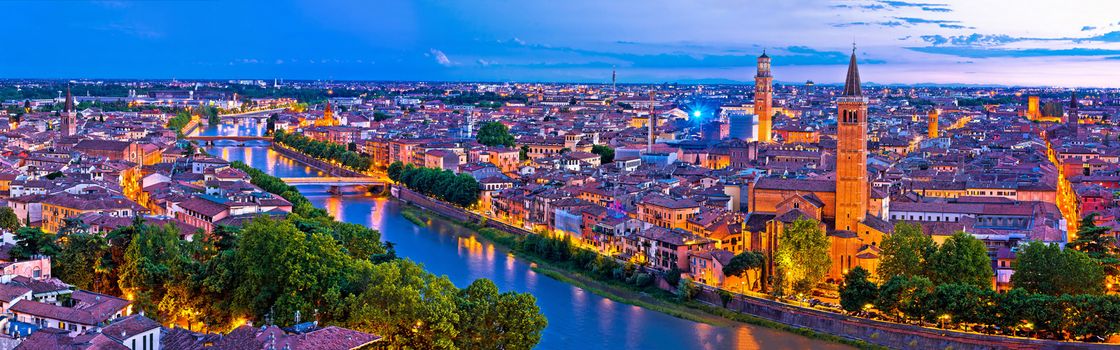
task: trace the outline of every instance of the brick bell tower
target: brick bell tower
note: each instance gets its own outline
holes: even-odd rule
[[[762,55],[757,58],[757,71],[755,79],[754,109],[758,119],[758,133],[757,140],[763,142],[771,142],[772,136],[772,120],[773,116],[772,103],[773,90],[772,83],[773,79],[770,68],[771,60],[769,56],[764,51]]]
[[[835,230],[858,231],[858,225],[864,218],[868,210],[869,188],[867,177],[867,109],[868,100],[862,94],[854,46],[844,87],[841,97],[838,100],[838,118],[836,182],[836,211]]]

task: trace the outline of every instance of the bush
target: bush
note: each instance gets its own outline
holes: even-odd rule
[[[651,285],[653,281],[653,277],[651,274],[642,272],[644,273],[639,273],[635,274],[635,280],[634,285],[638,287],[645,287]]]
[[[684,301],[688,301],[692,300],[699,291],[698,287],[696,286],[690,281],[686,279],[680,279],[678,285],[677,292],[677,296],[679,300]]]
[[[678,285],[681,280],[681,271],[674,265],[666,274],[665,278],[667,283],[671,285]]]

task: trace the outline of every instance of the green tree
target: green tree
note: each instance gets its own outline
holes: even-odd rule
[[[1064,294],[1076,295],[1081,294],[1102,294],[1104,287],[1104,277],[1101,266],[1091,258],[1086,253],[1072,249],[1062,249],[1056,244],[1047,244],[1040,242],[1031,242],[1021,247],[1016,256],[1016,260],[1013,266],[1015,271],[1010,280],[1014,286],[1023,288],[1029,292],[1058,296]]]
[[[519,149],[519,160],[524,161],[528,161],[529,157],[528,153],[529,149],[528,145],[522,145]]]
[[[953,283],[968,284],[983,288],[991,288],[994,274],[991,267],[991,261],[984,243],[965,232],[958,232],[946,240],[928,260],[928,273],[930,279],[935,285]]]
[[[877,270],[880,280],[887,280],[895,276],[916,276],[923,275],[927,260],[937,248],[935,242],[921,231],[921,227],[915,224],[897,223],[892,234],[883,239],[881,246],[880,264]]]
[[[482,124],[477,135],[477,141],[481,144],[489,146],[503,146],[512,147],[516,144],[513,136],[509,134],[509,129],[503,124],[499,122],[493,121]]]
[[[189,257],[185,255],[181,245],[184,241],[179,238],[178,231],[174,226],[152,226],[140,223],[137,234],[132,237],[124,257],[124,263],[119,266],[119,286],[123,293],[132,294],[135,308],[152,313],[160,310],[158,306],[166,295],[168,283],[174,276],[172,272],[174,265],[184,263]],[[157,319],[165,321],[174,310],[162,310]]]
[[[694,285],[691,281],[685,278],[681,278],[677,285],[677,298],[682,301],[690,301],[699,291],[698,287]]]
[[[601,164],[608,164],[614,161],[615,154],[615,150],[610,147],[605,145],[593,145],[591,152],[600,156]]]
[[[0,228],[13,233],[22,226],[18,217],[14,212],[14,210],[10,207],[0,207]]]
[[[803,217],[784,227],[779,240],[780,244],[774,257],[776,266],[781,270],[780,274],[786,274],[785,283],[800,283],[807,284],[812,288],[825,276],[831,266],[831,259],[829,253],[831,244],[817,221],[812,219],[807,219]]]
[[[444,276],[438,277],[426,272],[419,266],[409,260],[397,260],[370,267],[361,293],[347,296],[341,306],[345,327],[381,335],[386,343],[398,348],[427,349],[454,349],[459,331],[457,327],[461,319],[457,307],[458,289]]]
[[[23,227],[16,230],[14,235],[17,242],[10,252],[11,257],[18,259],[29,259],[37,255],[54,256],[59,252],[60,248],[57,243],[55,234],[44,233],[39,227]]]
[[[116,280],[111,280],[108,274],[111,267],[111,262],[107,261],[106,257],[109,252],[108,241],[100,235],[84,234],[74,234],[67,237],[61,247],[59,254],[52,259],[52,272],[58,278],[80,289],[93,291],[101,293],[113,293],[113,288],[108,288],[110,283],[115,284]]]
[[[247,315],[261,320],[268,312],[276,324],[286,325],[294,323],[294,315],[297,311],[304,315],[312,315],[316,309],[325,309],[332,305],[330,296],[339,297],[341,282],[353,277],[348,274],[359,272],[350,267],[354,263],[335,240],[323,232],[306,233],[300,230],[289,220],[279,221],[261,217],[244,226],[231,262],[231,269],[238,272],[237,282],[231,291],[231,304],[235,314]]]
[[[1101,265],[1105,274],[1113,278],[1120,277],[1120,247],[1117,246],[1117,241],[1116,237],[1112,235],[1110,227],[1101,227],[1095,225],[1095,218],[1097,214],[1093,213],[1083,218],[1079,227],[1076,239],[1068,244],[1067,247],[1086,253]]]
[[[531,349],[538,344],[543,330],[548,323],[537,307],[536,300],[532,295],[512,292],[499,293],[497,286],[489,279],[478,279],[459,292],[457,301],[460,318],[458,325],[461,330],[456,339],[456,345],[461,349]]]
[[[844,281],[839,290],[841,308],[850,312],[856,312],[864,309],[865,306],[873,303],[877,298],[879,293],[878,288],[874,283],[869,280],[870,274],[867,270],[857,265],[845,276]]]
[[[722,271],[725,276],[740,276],[744,278],[747,286],[751,286],[748,274],[751,270],[765,268],[766,259],[764,254],[760,252],[750,251],[745,251],[734,256],[726,266],[724,266]]]

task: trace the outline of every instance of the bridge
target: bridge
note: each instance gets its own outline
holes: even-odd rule
[[[281,180],[290,185],[318,185],[341,186],[382,186],[386,183],[380,179],[372,177],[289,177]]]
[[[270,136],[197,136],[186,136],[185,139],[202,142],[207,145],[213,145],[215,141],[231,141],[236,144],[240,145],[250,141],[258,141],[271,142],[273,138]]]
[[[233,118],[249,118],[260,119],[267,118],[273,113],[278,113],[283,111],[288,108],[273,108],[275,109],[262,110],[258,110],[239,113],[221,114],[220,113],[219,117],[224,119]]]

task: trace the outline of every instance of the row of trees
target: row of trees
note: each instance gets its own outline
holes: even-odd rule
[[[274,141],[295,149],[312,157],[334,161],[346,167],[356,171],[363,172],[369,170],[372,164],[372,158],[354,151],[348,150],[346,146],[328,142],[318,141],[299,134],[290,134],[282,130],[275,130]]]
[[[923,276],[894,276],[880,286],[869,280],[869,273],[861,267],[855,267],[846,277],[840,291],[842,309],[852,312],[867,311],[872,307],[888,320],[901,323],[924,322],[958,327],[972,325],[971,329],[990,333],[1058,339],[1071,339],[1099,341],[1120,330],[1120,297],[1109,295],[1077,295],[1063,294],[1059,296],[1030,292],[1023,288],[1017,288],[1005,293],[999,293],[989,288],[963,283],[936,284]]]
[[[1088,216],[1079,230],[1079,238],[1064,249],[1055,244],[1029,242],[1016,248],[1017,253],[1011,283],[1017,288],[1004,294],[993,291],[991,263],[983,243],[965,233],[957,233],[939,246],[916,225],[897,224],[892,235],[882,242],[881,260],[878,269],[881,285],[872,282],[866,269],[857,268],[848,273],[840,290],[841,305],[846,311],[861,312],[873,307],[885,317],[896,322],[937,322],[953,324],[971,324],[990,332],[1061,339],[1100,340],[1120,330],[1120,297],[1103,295],[1106,274],[1115,267],[1116,251],[1114,238],[1107,234],[1107,228],[1096,227]]]
[[[390,179],[420,193],[465,207],[471,206],[479,199],[481,188],[477,180],[467,174],[456,174],[448,170],[443,170],[434,168],[416,167],[410,164],[406,165],[398,161],[391,164],[387,170],[387,174]]]

